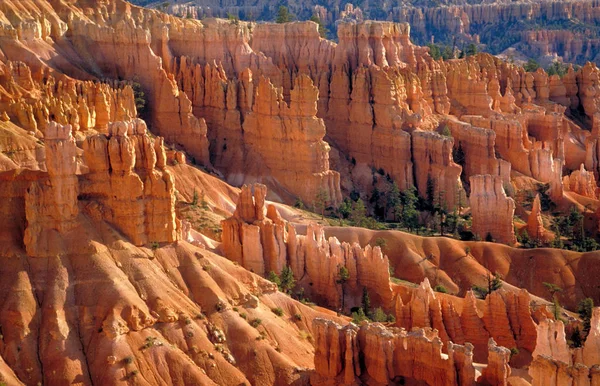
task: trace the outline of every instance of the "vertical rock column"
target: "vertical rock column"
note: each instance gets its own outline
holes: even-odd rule
[[[500,177],[489,175],[477,175],[470,178],[471,188],[470,202],[472,214],[472,227],[473,233],[485,240],[490,235],[495,241],[512,245],[516,243],[513,224],[513,219],[515,208],[515,201],[507,196],[503,186],[503,182]]]
[[[25,230],[24,241],[28,255],[39,256],[46,254],[52,254],[61,250],[59,235],[63,235],[74,229],[76,225],[75,221],[78,214],[77,198],[78,194],[78,183],[76,175],[76,145],[72,133],[71,125],[61,125],[51,121],[46,128],[46,164],[48,172],[48,182],[37,181],[32,183],[25,196],[27,226]]]

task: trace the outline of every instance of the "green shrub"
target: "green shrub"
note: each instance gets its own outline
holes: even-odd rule
[[[278,308],[272,308],[271,311],[278,316],[283,316],[284,313],[282,308],[280,307],[276,307]]]
[[[442,285],[437,285],[434,287],[434,291],[442,293],[448,293],[448,290]]]
[[[249,324],[253,327],[256,328],[262,323],[262,320],[258,318],[255,318],[251,320]]]

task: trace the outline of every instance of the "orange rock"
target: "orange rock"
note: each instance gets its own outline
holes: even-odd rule
[[[501,385],[505,386],[508,384],[507,380],[511,373],[511,369],[509,363],[511,353],[509,349],[497,345],[493,338],[490,338],[488,345],[488,365],[483,369],[482,376],[478,379],[478,383],[485,385]]]
[[[451,211],[458,207],[460,202],[464,206],[466,202],[466,195],[462,187],[460,176],[462,172],[462,168],[452,160],[452,156],[453,140],[431,132],[414,131],[412,134],[412,147],[414,155],[414,165],[415,169],[416,183],[419,193],[423,197],[427,197],[428,189],[432,189],[433,196],[429,198],[443,206],[449,211]]]
[[[483,361],[486,357],[489,334],[485,327],[484,323],[477,311],[475,298],[473,292],[469,290],[465,297],[463,308],[460,318],[465,341],[474,345],[474,361]]]
[[[341,243],[335,238],[326,239],[322,225],[312,224],[307,226],[306,236],[298,235],[293,225],[286,222],[282,219],[273,205],[269,206],[266,218],[264,208],[266,189],[264,185],[256,184],[252,187],[243,186],[234,216],[222,222],[223,230],[223,249],[225,256],[257,274],[265,275],[271,271],[279,274],[286,265],[290,267],[296,279],[304,279],[306,291],[320,297],[333,308],[340,308],[343,296],[345,308],[349,308],[356,304],[360,304],[363,288],[367,288],[376,302],[387,308],[392,308],[392,292],[390,287],[389,262],[378,247],[367,246],[363,249],[356,243]],[[336,284],[340,267],[348,268],[349,280],[343,286]]]
[[[147,135],[145,122],[139,119],[131,122],[117,122],[109,125],[109,138],[101,134],[87,138],[83,145],[85,159],[91,172],[82,180],[82,194],[94,197],[95,201],[92,205],[100,205],[100,209],[93,209],[94,213],[99,213],[99,217],[113,224],[133,241],[134,245],[142,245],[151,242],[172,242],[180,237],[175,217],[175,202],[173,178],[169,172],[164,169],[165,163],[164,149],[161,141],[152,139]]]
[[[541,209],[540,196],[541,195],[537,194],[534,200],[532,205],[532,209],[529,215],[527,222],[527,232],[529,236],[535,240],[545,240],[546,231],[544,227],[542,218],[541,213]]]
[[[600,307],[596,307],[593,311],[592,318],[590,324],[591,327],[583,347],[583,363],[590,368],[595,365],[600,365]]]
[[[533,352],[535,348],[537,336],[537,327],[532,318],[532,313],[530,307],[530,296],[527,290],[521,289],[517,295],[511,292],[505,294],[509,321],[510,321],[510,325],[517,342],[517,347],[526,349],[531,352]]]
[[[598,188],[596,182],[596,180],[593,173],[586,171],[584,164],[581,164],[579,170],[573,172],[568,176],[563,177],[563,184],[565,188],[580,195],[594,199],[597,199],[597,192]]]
[[[504,300],[498,291],[494,291],[485,298],[485,307],[483,317],[486,329],[489,333],[490,337],[499,344],[505,347],[517,347],[511,327],[505,302]]]
[[[48,172],[48,180],[32,183],[25,196],[25,210],[27,221],[27,226],[25,230],[24,241],[28,254],[32,256],[43,256],[56,253],[64,247],[60,245],[60,239],[56,237],[56,233],[64,234],[73,230],[76,226],[75,221],[79,212],[77,201],[78,189],[77,177],[75,173],[77,168],[76,159],[76,146],[70,125],[65,126],[52,122],[46,127],[46,165]]]
[[[473,218],[472,223],[473,232],[482,239],[486,239],[489,235],[498,242],[506,243],[511,245],[515,243],[516,239],[514,234],[513,219],[515,208],[514,200],[506,195],[501,178],[490,175],[479,175],[470,177],[471,187],[470,204]]]
[[[550,319],[544,319],[537,325],[537,339],[535,349],[532,354],[534,359],[539,356],[547,356],[570,365],[572,361],[571,355],[568,347],[566,341],[564,325],[561,321],[554,321]]]
[[[400,376],[408,380],[420,381],[438,385],[468,385],[474,383],[475,371],[473,367],[471,345],[461,346],[450,343],[449,355],[445,357],[441,352],[442,343],[431,329],[416,329],[408,334],[404,329],[388,329],[377,323],[365,323],[358,328],[351,324],[343,328],[337,324],[321,319],[315,319],[313,329],[319,332],[315,338],[316,351],[315,356],[316,373],[311,379],[312,383],[325,384],[353,384],[360,375],[362,380],[368,379],[383,385]],[[365,368],[365,373],[361,374],[360,368]]]

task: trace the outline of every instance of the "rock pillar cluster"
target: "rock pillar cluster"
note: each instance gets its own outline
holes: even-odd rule
[[[312,322],[315,339],[315,373],[311,377],[312,384],[333,384],[352,385],[361,380],[367,379],[378,384],[387,384],[401,376],[407,380],[424,382],[431,385],[473,385],[476,380],[473,360],[472,345],[448,344],[447,355],[442,354],[442,342],[435,331],[429,328],[418,329],[408,332],[404,329],[394,328],[387,328],[378,323],[363,323],[360,327],[352,324],[343,327],[332,321],[317,318]],[[506,385],[510,370],[508,363],[510,350],[496,345],[494,341],[490,340],[488,359],[489,364],[477,382],[493,385]]]
[[[363,248],[357,243],[340,242],[334,237],[326,238],[323,227],[316,224],[309,224],[305,235],[299,235],[293,225],[283,220],[272,204],[265,209],[266,186],[259,184],[252,186],[243,186],[236,209],[232,217],[223,221],[222,247],[225,256],[257,274],[265,275],[271,271],[279,274],[285,265],[290,267],[295,277],[306,290],[316,296],[322,298],[329,306],[337,308],[345,298],[345,307],[358,303],[364,287],[370,291],[372,297],[385,306],[392,306],[392,293],[390,287],[389,262],[378,247],[367,246]],[[348,268],[349,278],[343,285],[337,282],[340,267]]]
[[[88,137],[83,145],[85,162],[89,169],[89,173],[81,177],[81,190],[86,206],[86,212],[95,218],[104,220],[112,224],[129,238],[136,245],[142,245],[151,242],[171,242],[178,239],[178,227],[175,215],[175,189],[172,175],[166,169],[166,156],[162,138],[150,138],[144,121],[138,119],[130,122],[116,122],[109,125],[109,136],[102,134]]]

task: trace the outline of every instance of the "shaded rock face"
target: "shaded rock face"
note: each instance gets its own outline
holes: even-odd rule
[[[442,343],[434,329],[414,329],[410,333],[403,329],[385,327],[378,323],[371,324],[364,323],[360,327],[353,324],[342,327],[336,323],[322,319],[315,319],[313,323],[315,334],[315,373],[310,380],[316,384],[338,384],[351,385],[358,381],[358,376],[362,380],[368,379],[381,384],[386,384],[399,377],[409,380],[425,382],[434,385],[469,385],[475,383],[475,370],[473,366],[473,348],[471,344],[460,345],[448,343],[448,356],[442,354]],[[484,370],[482,383],[495,385],[506,385],[510,370],[508,363],[510,351],[490,340],[488,366]]]
[[[323,227],[316,224],[309,224],[305,235],[298,235],[294,226],[281,218],[275,207],[271,204],[265,209],[266,186],[259,184],[243,187],[233,217],[222,222],[223,232],[222,238],[224,255],[247,269],[263,276],[272,271],[279,274],[286,265],[292,270],[294,276],[308,293],[313,294],[335,309],[342,307],[349,308],[355,304],[360,304],[363,288],[367,289],[378,303],[387,308],[392,307],[392,294],[390,286],[389,261],[382,253],[380,247],[367,246],[363,248],[357,243],[340,243],[335,237],[325,238]],[[346,267],[349,275],[348,280],[343,284],[338,282],[340,267]]]

